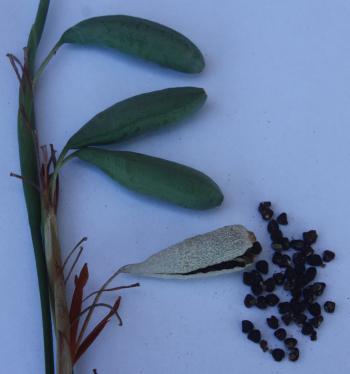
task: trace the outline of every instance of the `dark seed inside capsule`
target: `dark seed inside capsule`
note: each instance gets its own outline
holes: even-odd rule
[[[271,317],[266,319],[267,325],[272,329],[277,329],[279,326],[279,321],[275,316],[271,316]]]
[[[310,323],[306,322],[305,322],[302,327],[302,330],[301,331],[303,335],[311,335],[314,330],[312,325]]]
[[[325,250],[322,257],[324,262],[328,262],[332,261],[335,257],[335,253],[334,252],[329,250]]]
[[[263,352],[267,352],[269,348],[268,349],[268,344],[266,340],[262,339],[260,342],[260,346],[263,351]]]
[[[278,349],[274,349],[271,351],[272,357],[273,357],[275,361],[281,361],[283,360],[285,356],[285,352],[281,349],[277,348]]]
[[[288,223],[287,214],[284,212],[280,214],[277,218],[277,222],[282,225],[287,225]]]
[[[281,328],[277,329],[274,333],[275,337],[279,340],[284,340],[286,338],[287,334],[285,329]]]
[[[297,341],[295,338],[286,338],[284,341],[285,344],[288,349],[291,349],[296,347],[298,342]]]
[[[335,309],[336,304],[334,302],[330,301],[326,301],[324,304],[324,310],[328,313],[332,313],[336,310]]]
[[[244,303],[247,308],[251,308],[252,306],[256,305],[256,301],[255,297],[250,294],[247,294],[244,300]]]
[[[292,240],[290,243],[291,248],[295,249],[296,250],[303,250],[305,247],[305,242],[302,240]]]
[[[243,333],[247,333],[251,332],[254,328],[254,324],[251,321],[247,320],[243,320],[242,323],[242,331]]]
[[[306,243],[310,245],[311,245],[316,242],[318,236],[316,230],[311,230],[303,233],[303,238],[305,242]]]
[[[260,309],[266,309],[268,305],[267,304],[266,298],[263,296],[258,296],[256,306]]]
[[[298,360],[299,358],[299,350],[298,348],[294,348],[289,352],[288,357],[289,360],[294,362]]]
[[[255,329],[253,329],[253,330],[249,332],[247,337],[249,337],[247,338],[255,343],[259,343],[259,342],[261,339],[261,332],[259,330]]]
[[[278,304],[280,300],[278,296],[272,293],[271,294],[267,294],[265,298],[266,302],[269,306],[274,306]]]
[[[314,254],[306,257],[306,263],[312,266],[322,266],[323,264],[323,262],[321,256],[317,255],[318,254]]]
[[[259,261],[255,264],[256,269],[261,273],[263,274],[267,274],[268,272],[268,267],[269,269],[267,261],[263,260],[261,260]]]

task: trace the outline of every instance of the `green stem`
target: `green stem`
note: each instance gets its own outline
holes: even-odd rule
[[[33,78],[33,87],[35,87],[38,80],[40,78],[44,71],[46,67],[57,52],[61,45],[62,45],[60,41],[56,43],[56,44],[52,49],[44,60],[39,67],[35,74]]]

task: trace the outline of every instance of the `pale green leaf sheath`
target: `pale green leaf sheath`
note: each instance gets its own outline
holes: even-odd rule
[[[77,157],[98,167],[116,181],[131,190],[176,204],[186,208],[203,210],[215,207],[221,204],[223,200],[223,195],[220,189],[213,180],[204,174],[192,168],[173,162],[158,158],[132,152],[120,151],[110,151],[93,148],[85,148],[74,153]]]
[[[117,103],[98,114],[88,122],[76,133],[71,137],[67,144],[67,148],[80,148],[92,145],[99,145],[113,143],[139,135],[182,120],[188,117],[200,109],[205,103],[207,96],[204,90],[200,88],[190,87],[180,87],[176,88],[170,88],[143,94],[132,97]]]
[[[171,246],[151,256],[143,262],[135,264],[126,265],[120,269],[120,273],[129,273],[135,275],[163,278],[187,279],[192,278],[213,276],[232,272],[244,269],[252,263],[254,259],[254,254],[253,245],[256,240],[254,234],[241,225],[233,225],[220,228],[214,231],[193,237]]]
[[[67,30],[62,36],[57,47],[66,43],[84,45],[90,45],[111,48],[158,64],[162,66],[166,67],[187,73],[200,73],[203,69],[205,65],[203,56],[199,49],[185,36],[170,28],[154,22],[140,18],[123,15],[113,15],[90,18],[81,22]]]

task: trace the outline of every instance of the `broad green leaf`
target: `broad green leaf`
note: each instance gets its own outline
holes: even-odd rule
[[[177,87],[143,94],[129,98],[112,106],[98,114],[88,122],[76,133],[72,136],[67,145],[68,148],[79,148],[91,145],[99,145],[112,143],[138,135],[184,119],[201,108],[206,100],[206,94],[204,90],[200,88],[188,87]]]
[[[223,195],[219,188],[214,181],[204,174],[192,168],[173,162],[158,158],[132,152],[118,151],[109,151],[93,148],[85,148],[76,152],[77,157],[94,165],[102,170],[112,178],[124,186],[134,191],[157,198],[188,208],[202,210],[212,208],[221,204],[223,200]]]
[[[83,21],[68,29],[62,36],[58,44],[60,45],[67,43],[86,45],[92,45],[112,48],[131,55],[148,60],[163,66],[187,73],[198,73],[202,71],[205,65],[203,56],[198,48],[186,37],[172,29],[154,22],[140,18],[122,15],[110,15],[91,18]]]

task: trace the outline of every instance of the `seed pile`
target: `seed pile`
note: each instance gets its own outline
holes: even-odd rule
[[[273,253],[270,264],[263,260],[256,262],[255,269],[243,273],[243,283],[251,288],[251,292],[244,297],[244,305],[248,308],[255,307],[259,309],[265,309],[277,306],[279,316],[272,315],[266,319],[267,326],[274,330],[274,335],[277,340],[284,343],[284,347],[270,349],[267,341],[263,339],[261,331],[255,327],[251,321],[246,320],[242,321],[242,332],[246,334],[249,340],[259,344],[264,352],[270,352],[275,361],[281,361],[287,356],[290,361],[297,361],[299,357],[298,341],[289,335],[287,330],[283,326],[294,324],[299,327],[300,331],[303,335],[309,336],[311,341],[317,341],[317,331],[324,319],[321,305],[317,300],[323,293],[326,287],[326,283],[315,281],[320,269],[324,268],[326,264],[335,259],[335,252],[326,249],[320,256],[313,247],[317,240],[318,235],[316,230],[310,230],[303,233],[302,238],[290,239],[284,236],[281,227],[289,224],[287,214],[283,212],[274,219],[274,213],[271,206],[271,202],[261,202],[258,209],[262,217],[267,222],[267,230],[270,236]],[[331,313],[335,312],[335,303],[327,300],[323,305],[324,312]],[[282,288],[287,296],[282,300],[275,292],[278,288]],[[270,276],[268,275],[273,263],[279,270]]]

